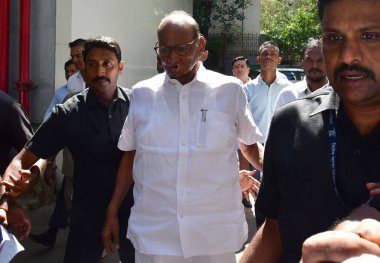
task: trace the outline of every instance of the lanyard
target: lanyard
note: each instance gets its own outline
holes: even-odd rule
[[[331,173],[334,189],[335,192],[340,201],[345,208],[350,209],[350,208],[343,200],[337,188],[337,184],[336,180],[337,174],[337,137],[336,118],[335,109],[329,111],[328,131],[329,153],[329,157],[330,163]],[[368,201],[366,202],[367,204],[371,202],[373,198],[374,197],[370,197]]]
[[[337,174],[337,135],[336,122],[336,118],[335,109],[329,111],[328,130],[329,155],[331,173],[333,184],[334,190],[339,199],[345,208],[349,208],[348,207],[342,199],[337,188],[337,184],[336,180]]]

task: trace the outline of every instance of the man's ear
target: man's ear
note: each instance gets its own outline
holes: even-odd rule
[[[120,61],[119,64],[119,71],[121,74],[124,68],[124,61]]]
[[[204,36],[202,34],[200,37],[198,50],[201,52],[203,52],[205,49],[206,44],[206,40]]]
[[[257,56],[256,58],[256,62],[259,63],[260,63],[260,56]]]
[[[281,64],[282,60],[282,57],[278,57],[278,64]]]

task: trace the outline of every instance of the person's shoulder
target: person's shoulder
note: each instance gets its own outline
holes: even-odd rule
[[[323,87],[304,97],[303,98],[292,101],[285,105],[280,109],[279,108],[279,112],[282,112],[287,113],[296,111],[298,112],[302,112],[305,114],[310,114],[316,110],[324,101],[328,101],[330,97],[333,92],[333,90],[331,86],[327,85]]]
[[[226,75],[210,70],[206,69],[198,79],[202,82],[207,83],[210,87],[215,88],[222,87],[238,88],[242,88],[243,84],[241,80],[233,76],[230,76]]]
[[[57,109],[59,109],[61,111],[65,112],[65,114],[69,114],[71,112],[78,109],[82,103],[84,105],[86,97],[88,93],[88,89],[82,90],[84,91],[73,93],[69,93],[64,99],[62,103],[63,104],[57,104]]]
[[[132,92],[133,91],[129,88],[124,87],[120,86],[117,86],[117,87],[120,91],[123,97],[129,100]]]
[[[15,101],[15,99],[14,99],[10,96],[4,92],[0,91],[0,103],[1,107],[5,108],[8,107],[12,107],[12,105]]]
[[[285,86],[293,85],[294,83],[291,82],[286,76],[286,75],[278,71],[276,71],[276,83],[280,85]]]
[[[289,85],[288,85],[281,90],[280,93],[280,94],[284,94],[293,93],[299,91],[300,87],[301,88],[305,85],[303,80]]]
[[[16,112],[19,114],[24,114],[25,112],[23,108],[19,102],[15,99],[9,95],[1,91],[0,92],[0,110],[3,112],[11,113],[12,112],[16,114]]]
[[[81,71],[79,71],[75,73],[69,77],[68,82],[69,86],[72,82],[76,82],[79,76],[80,72]]]
[[[134,93],[142,89],[156,90],[164,84],[166,74],[164,73],[160,73],[148,79],[147,79],[140,81],[134,85],[133,85],[132,89],[132,93]]]

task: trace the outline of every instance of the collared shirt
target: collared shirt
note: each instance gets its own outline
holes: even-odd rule
[[[130,113],[123,128],[118,147],[124,151],[136,150],[133,169],[135,205],[132,209],[128,232],[128,236],[139,253],[163,255],[181,255],[185,257],[222,254],[239,250],[247,237],[247,228],[243,206],[241,204],[241,190],[239,184],[236,144],[237,139],[248,145],[256,143],[260,136],[246,103],[246,99],[241,86],[236,78],[225,76],[206,69],[201,65],[195,77],[189,84],[181,85],[176,79],[171,79],[164,73],[135,85],[132,93]]]
[[[54,106],[63,102],[64,98],[68,95],[68,90],[67,83],[63,85],[56,90],[52,99],[44,115],[44,121],[48,118],[53,110]]]
[[[21,105],[6,93],[0,91],[0,175],[2,175],[13,156],[16,152],[12,153],[13,147],[17,152],[21,150],[27,141],[32,137],[33,131],[28,119]]]
[[[79,71],[69,77],[68,81],[67,86],[68,84],[68,90],[69,94],[71,94],[83,91],[86,87],[86,84],[80,72],[81,71]]]
[[[270,124],[274,111],[275,104],[277,99],[278,95],[283,88],[292,84],[283,74],[277,71],[275,80],[269,87],[262,79],[260,74],[254,79],[249,82],[244,88],[247,98],[248,103],[255,122],[263,135],[263,139],[261,142],[265,143]]]
[[[265,173],[256,204],[256,209],[266,217],[278,219],[283,247],[283,259],[279,262],[298,262],[301,256],[302,243],[308,237],[319,232],[326,231],[335,223],[346,217],[353,209],[368,201],[369,193],[365,182],[376,182],[380,181],[378,166],[380,162],[380,128],[379,124],[368,136],[362,138],[358,130],[346,114],[337,94],[333,91],[331,87],[325,86],[302,99],[288,103],[279,109],[274,115],[266,146],[264,168]],[[336,121],[337,143],[337,180],[336,185],[339,195],[334,189],[329,151],[328,124],[330,111],[337,113]]]
[[[122,153],[116,146],[129,108],[129,90],[117,86],[117,96],[109,105],[102,104],[91,89],[87,89],[69,99],[63,104],[59,104],[47,120],[42,124],[33,137],[25,147],[41,158],[48,158],[66,146],[72,154],[74,162],[73,195],[71,221],[75,222],[85,215],[97,216],[92,220],[104,220],[105,210],[112,195],[118,167]],[[125,201],[131,203],[131,199]]]

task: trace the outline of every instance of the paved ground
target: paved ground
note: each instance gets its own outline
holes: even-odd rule
[[[25,250],[17,255],[10,263],[59,263],[63,262],[63,257],[66,239],[68,234],[68,229],[59,231],[54,249],[49,249],[32,241],[28,239],[21,242],[25,249]],[[31,218],[32,222],[32,233],[40,233],[46,230],[49,218],[51,214],[53,208],[53,204],[48,204],[32,210],[29,214]],[[256,230],[253,213],[251,209],[245,209],[248,225],[250,226],[249,231],[249,240],[251,239]],[[115,263],[119,262],[118,258],[119,257],[115,256],[104,261],[104,263]],[[237,261],[240,257],[242,252],[241,251],[236,254]]]

